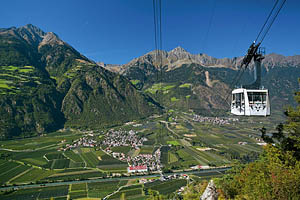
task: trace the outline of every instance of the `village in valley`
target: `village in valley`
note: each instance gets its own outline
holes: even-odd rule
[[[86,147],[95,148],[99,149],[104,152],[108,155],[112,157],[128,164],[128,173],[145,172],[159,172],[163,167],[160,160],[161,156],[160,148],[158,148],[152,153],[147,153],[135,155],[131,156],[122,152],[114,152],[113,149],[115,147],[127,147],[133,151],[138,150],[143,146],[143,142],[147,141],[147,138],[138,136],[137,132],[131,130],[127,131],[121,130],[114,130],[110,130],[99,138],[103,138],[103,140],[97,141],[95,138],[100,136],[95,134],[94,135],[93,131],[86,131],[87,134],[85,136],[73,141],[73,144],[66,144],[64,148],[62,147],[57,150],[60,151],[66,151],[78,148],[79,147]],[[62,143],[66,142],[63,139]]]
[[[103,150],[107,153],[111,155],[115,158],[128,163],[129,167],[128,168],[128,173],[139,172],[156,171],[160,171],[162,167],[160,160],[161,155],[160,148],[157,148],[154,153],[145,154],[141,154],[134,156],[127,155],[123,153],[115,152],[112,151],[112,147],[127,146],[134,150],[139,150],[143,146],[143,142],[148,140],[144,137],[139,137],[136,132],[132,130],[128,131],[117,130],[117,131],[112,130],[105,134],[105,138],[102,142],[102,145],[108,146]]]
[[[210,123],[214,125],[228,125],[235,122],[238,122],[239,120],[238,118],[226,117],[227,118],[223,117],[206,117],[195,114],[193,116],[193,121],[198,122],[206,123]]]
[[[218,144],[217,146],[207,145],[191,147],[191,142],[197,141],[199,136],[194,133],[194,129],[184,128],[181,124],[189,124],[196,128],[200,125],[200,127],[204,125],[224,127],[224,128],[233,126],[240,119],[236,118],[216,117],[205,117],[195,114],[191,115],[186,115],[180,119],[178,116],[170,117],[171,121],[158,120],[162,116],[153,116],[152,119],[160,123],[148,121],[143,123],[131,122],[124,123],[123,127],[114,128],[104,131],[81,131],[84,135],[71,143],[67,143],[58,149],[58,151],[76,151],[77,148],[88,148],[95,149],[95,152],[103,152],[103,154],[119,161],[122,165],[127,166],[127,174],[138,173],[144,174],[147,173],[162,173],[164,169],[199,170],[212,168],[218,166],[227,166],[227,161],[223,162],[219,162],[220,158],[220,147],[225,146]],[[149,126],[149,130],[157,130],[158,125],[163,126],[160,131],[164,128],[164,135],[159,141],[157,137],[162,134],[152,132],[144,135],[145,127]],[[235,142],[239,146],[248,146],[254,144],[253,139],[258,140],[257,136],[253,137],[250,133],[248,136],[251,142],[242,140]],[[181,168],[175,165],[177,160],[182,160]],[[102,156],[97,155],[97,159],[103,163]],[[255,143],[259,146],[265,145],[259,141]],[[189,165],[182,165],[186,160]],[[227,133],[222,137],[229,137]],[[100,164],[94,165],[98,168]],[[159,143],[154,145],[154,141]],[[63,131],[70,131],[68,130],[60,130]],[[166,129],[169,133],[166,134]],[[61,141],[63,144],[65,141]],[[117,173],[112,173],[116,175]]]

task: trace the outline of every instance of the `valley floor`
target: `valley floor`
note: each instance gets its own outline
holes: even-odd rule
[[[52,197],[59,199],[69,198],[73,199],[85,197],[103,198],[107,195],[111,194],[110,198],[119,198],[123,193],[127,196],[132,195],[133,199],[144,199],[148,190],[144,188],[148,183],[141,183],[133,189],[124,188],[124,192],[118,190],[121,186],[139,182],[143,179],[149,179],[148,173],[163,174],[194,170],[193,173],[197,173],[204,169],[230,166],[234,161],[248,162],[256,159],[261,151],[263,143],[260,138],[260,128],[265,127],[270,131],[274,129],[277,121],[281,120],[281,116],[276,114],[268,118],[208,117],[171,110],[166,114],[159,116],[153,116],[145,120],[129,122],[121,126],[102,130],[74,130],[69,128],[53,133],[37,137],[5,141],[0,141],[0,184],[4,186],[21,185],[27,184],[31,185],[35,184],[44,187],[27,189],[20,189],[16,191],[6,190],[2,192],[1,199],[12,197],[11,195],[33,195],[34,198],[45,199]],[[110,188],[103,191],[99,189],[102,183],[94,183],[93,179],[102,180],[114,177],[138,175],[135,173],[130,175],[127,171],[127,166],[143,166],[147,166],[148,172],[139,173],[145,176],[128,180],[116,179]],[[177,188],[161,191],[159,187],[150,188],[161,194],[168,195],[168,190],[172,194],[186,184],[179,178],[167,181],[179,181]],[[66,182],[69,184],[47,187],[43,184]],[[208,175],[208,177],[223,175],[217,172]],[[157,179],[159,175],[155,175],[153,179]],[[198,180],[197,175],[193,179]],[[71,183],[67,181],[76,181]]]

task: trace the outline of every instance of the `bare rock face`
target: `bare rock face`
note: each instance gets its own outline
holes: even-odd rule
[[[219,195],[217,191],[216,187],[213,181],[214,180],[211,180],[208,185],[206,189],[200,198],[200,200],[217,200]]]
[[[205,54],[194,54],[190,53],[181,47],[177,47],[169,52],[161,50],[160,49],[159,53],[156,51],[152,51],[140,57],[134,59],[127,64],[119,66],[111,67],[108,65],[103,64],[105,68],[111,71],[119,73],[129,77],[132,72],[138,71],[150,74],[154,74],[159,69],[156,69],[162,62],[162,67],[167,71],[173,70],[178,68],[185,64],[192,64],[190,63],[198,64],[202,66],[213,68],[226,68],[235,70],[239,68],[244,57],[224,58],[219,59],[209,56]],[[267,71],[271,68],[278,67],[278,66],[285,67],[300,67],[300,55],[290,56],[285,56],[277,54],[272,53],[272,54],[265,55],[265,59],[263,61],[263,65]],[[253,69],[254,65],[254,62],[250,62],[249,69]],[[156,68],[149,68],[148,65],[154,65]]]
[[[285,56],[273,53],[272,54],[266,55],[264,61],[263,59],[263,64],[267,69],[267,70],[271,68],[278,67],[288,67],[290,66],[295,67],[299,67],[300,65],[300,55],[289,56]]]
[[[43,36],[43,40],[40,42],[39,47],[39,48],[44,45],[48,44],[52,46],[54,46],[56,44],[60,45],[64,45],[64,42],[58,38],[58,37],[55,33],[51,32],[49,32]]]

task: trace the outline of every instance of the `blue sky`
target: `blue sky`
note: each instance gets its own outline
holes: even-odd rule
[[[54,32],[80,52],[93,60],[116,64],[123,64],[154,49],[154,28],[152,0],[53,0],[49,1],[43,0],[9,0],[1,1],[0,14],[0,27],[5,28],[13,26],[18,27],[30,23],[39,27],[46,32]],[[162,0],[162,27],[163,49],[168,51],[180,45],[191,53],[205,53],[216,58],[243,56],[258,33],[273,5],[276,0]],[[267,53],[277,53],[285,55],[293,55],[300,54],[300,0],[288,0],[261,46],[266,46]]]

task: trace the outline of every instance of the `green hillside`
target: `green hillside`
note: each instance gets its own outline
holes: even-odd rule
[[[60,39],[53,33],[46,33],[31,24],[18,28],[1,29],[0,48],[0,112],[1,116],[0,123],[0,138],[5,139],[15,137],[26,137],[49,132],[65,127],[90,128],[110,126],[133,119],[142,118],[160,112],[161,108],[153,99],[139,91],[132,85],[130,81],[123,77],[110,72],[98,66],[92,61],[83,56],[72,47]]]

